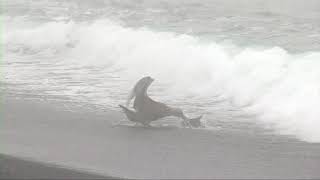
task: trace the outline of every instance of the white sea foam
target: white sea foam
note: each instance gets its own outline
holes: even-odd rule
[[[56,22],[51,22],[39,25],[34,28],[27,27],[23,28],[15,28],[12,24],[6,28],[4,35],[4,42],[6,46],[6,52],[14,51],[16,47],[27,49],[35,54],[45,50],[50,49],[69,60],[70,65],[108,66],[115,69],[122,69],[124,75],[134,80],[144,75],[149,75],[162,82],[167,82],[167,87],[181,93],[201,94],[209,99],[217,94],[230,99],[233,105],[241,107],[249,113],[257,114],[257,121],[269,128],[273,128],[277,133],[293,135],[303,140],[311,142],[320,142],[320,113],[318,109],[320,105],[320,52],[311,52],[300,54],[291,54],[280,47],[267,48],[251,47],[239,47],[228,44],[204,41],[196,37],[168,32],[158,32],[145,28],[128,28],[107,20],[100,20],[92,23]]]

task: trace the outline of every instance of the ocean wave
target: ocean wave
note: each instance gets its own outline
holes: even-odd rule
[[[123,75],[129,77],[133,80],[145,75],[149,75],[163,82],[167,82],[168,87],[180,93],[198,94],[210,98],[217,94],[230,99],[233,105],[242,108],[249,113],[257,114],[256,121],[266,127],[271,128],[281,134],[292,135],[309,142],[320,142],[320,133],[317,129],[320,125],[320,111],[316,108],[320,107],[320,52],[308,52],[297,54],[291,54],[280,47],[274,47],[270,48],[253,46],[249,47],[241,47],[226,43],[208,42],[193,36],[168,32],[159,32],[145,28],[132,28],[107,20],[98,20],[90,23],[86,22],[79,23],[71,22],[49,22],[39,24],[35,27],[27,26],[17,26],[13,23],[8,22],[4,32],[4,43],[6,53],[37,53],[50,49],[60,56],[71,65],[75,64],[87,66],[106,66],[124,71]]]

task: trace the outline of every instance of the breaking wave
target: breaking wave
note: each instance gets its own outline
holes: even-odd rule
[[[303,140],[311,142],[320,142],[320,113],[318,109],[320,105],[320,52],[309,52],[297,54],[292,54],[279,47],[266,48],[254,46],[250,47],[241,47],[226,43],[218,43],[188,35],[169,32],[159,32],[145,28],[132,28],[107,20],[98,20],[90,23],[86,22],[79,23],[73,22],[51,22],[34,25],[26,24],[17,26],[17,22],[8,19],[4,34],[3,41],[6,53],[39,53],[48,51],[59,56],[71,65],[75,64],[87,66],[105,66],[123,71],[123,75],[135,79],[147,74],[155,77],[158,81],[167,82],[168,88],[174,89],[180,93],[200,94],[209,99],[216,94],[232,100],[233,105],[241,107],[248,113],[258,114],[256,120],[266,127],[271,128],[282,134],[293,135]]]

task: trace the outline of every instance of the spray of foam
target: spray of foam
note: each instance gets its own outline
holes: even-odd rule
[[[116,69],[123,69],[125,75],[134,79],[148,74],[161,81],[168,82],[170,88],[177,89],[181,93],[189,93],[200,94],[209,98],[213,95],[219,94],[232,100],[234,106],[241,106],[249,113],[259,114],[256,120],[282,134],[293,135],[303,140],[311,142],[320,142],[320,112],[318,108],[320,104],[320,52],[313,52],[301,54],[290,54],[286,51],[278,47],[268,49],[264,48],[251,47],[243,48],[230,45],[212,42],[204,42],[196,37],[166,32],[158,32],[143,28],[130,28],[105,20],[100,20],[92,23],[52,22],[40,25],[36,28],[25,28],[14,29],[5,32],[5,43],[7,47],[13,47],[19,44],[32,49],[36,52],[46,49],[53,49],[64,52],[63,56],[67,57],[71,64],[98,66],[104,65]]]

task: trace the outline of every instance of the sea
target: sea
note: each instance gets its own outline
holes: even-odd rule
[[[187,116],[204,115],[203,121],[208,128],[249,133],[264,133],[279,136],[286,136],[312,143],[320,142],[320,52],[320,1],[316,0],[0,0],[1,55],[1,70],[0,89],[4,94],[16,97],[24,97],[68,101],[81,106],[93,106],[103,112],[107,109],[119,111],[118,104],[124,104],[130,91],[138,80],[145,76],[152,76],[155,80],[147,93],[154,99],[174,107],[182,108]]]

